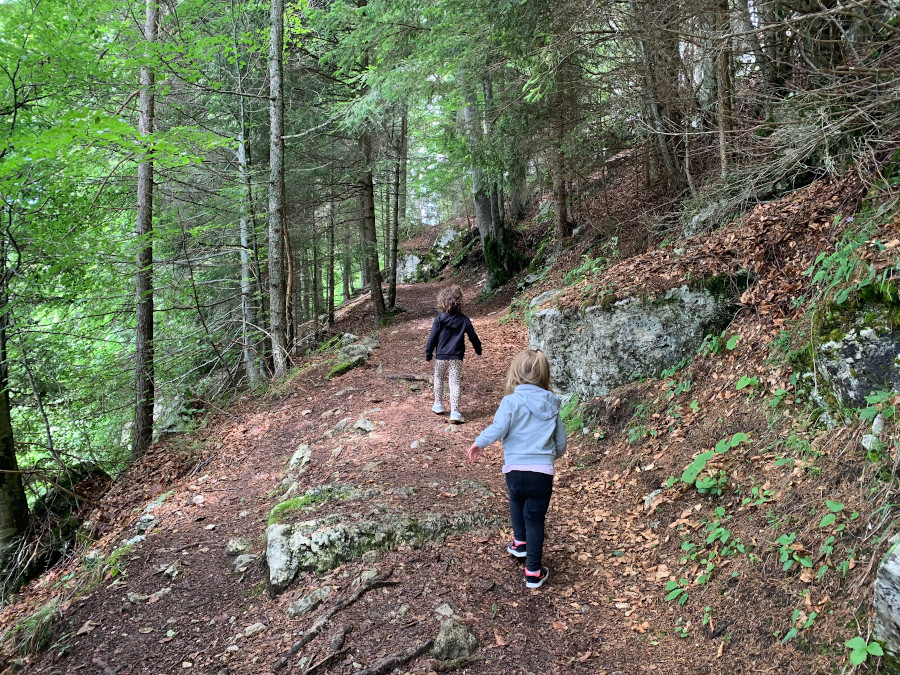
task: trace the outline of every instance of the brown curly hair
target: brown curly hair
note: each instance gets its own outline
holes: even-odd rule
[[[455,284],[442,289],[437,296],[437,307],[439,312],[454,313],[461,313],[462,309],[462,301],[463,297],[462,292],[459,286]]]

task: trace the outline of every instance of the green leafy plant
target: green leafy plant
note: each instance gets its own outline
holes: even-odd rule
[[[819,526],[821,528],[827,527],[833,524],[837,519],[839,513],[843,511],[844,507],[842,503],[826,500],[825,504],[830,512],[821,519]]]
[[[688,580],[684,579],[680,579],[678,580],[672,580],[668,581],[665,588],[668,593],[665,598],[665,602],[675,601],[679,605],[684,605],[687,601],[689,597],[687,590]]]
[[[783,571],[789,571],[794,565],[798,563],[803,567],[812,568],[813,564],[811,559],[803,546],[795,543],[797,536],[795,532],[791,532],[783,534],[776,539],[776,543],[779,544],[778,552]]]
[[[882,647],[877,641],[868,642],[860,636],[849,639],[845,643],[845,647],[851,650],[849,658],[852,665],[857,666],[865,662],[869,656],[881,657],[885,654]]]
[[[754,376],[745,376],[747,375],[741,377],[738,381],[735,389],[739,391],[748,387],[755,388],[759,386],[760,382],[758,378]]]

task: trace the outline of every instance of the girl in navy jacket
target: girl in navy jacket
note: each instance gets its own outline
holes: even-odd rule
[[[442,402],[444,383],[448,381],[451,407],[450,422],[460,424],[465,421],[459,411],[460,389],[462,366],[465,350],[464,336],[468,336],[477,356],[482,354],[481,343],[469,318],[462,313],[462,292],[459,286],[452,285],[441,290],[437,299],[437,305],[440,313],[434,320],[426,346],[426,362],[436,355],[434,382],[435,401],[431,411],[440,415],[445,411]]]

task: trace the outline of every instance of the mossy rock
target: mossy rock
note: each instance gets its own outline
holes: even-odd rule
[[[359,355],[348,360],[337,363],[329,372],[327,376],[329,380],[344,374],[357,367],[363,365],[366,361],[366,357]]]

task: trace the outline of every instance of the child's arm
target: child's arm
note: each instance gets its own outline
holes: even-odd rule
[[[504,438],[508,435],[512,418],[513,417],[504,397],[495,415],[493,423],[478,436],[469,451],[470,460],[476,461],[481,452],[475,453],[475,458],[472,457],[472,449],[477,448],[480,450],[487,447],[493,443]]]
[[[482,345],[471,321],[467,318],[465,326],[465,332],[474,348],[475,353],[480,356],[482,353]]]
[[[556,426],[554,434],[554,439],[556,447],[556,452],[555,456],[557,460],[564,455],[567,447],[567,438],[564,424],[560,416],[558,414],[556,422]]]
[[[430,361],[437,343],[438,335],[440,331],[439,326],[439,317],[435,317],[428,340],[426,344],[426,361]]]

